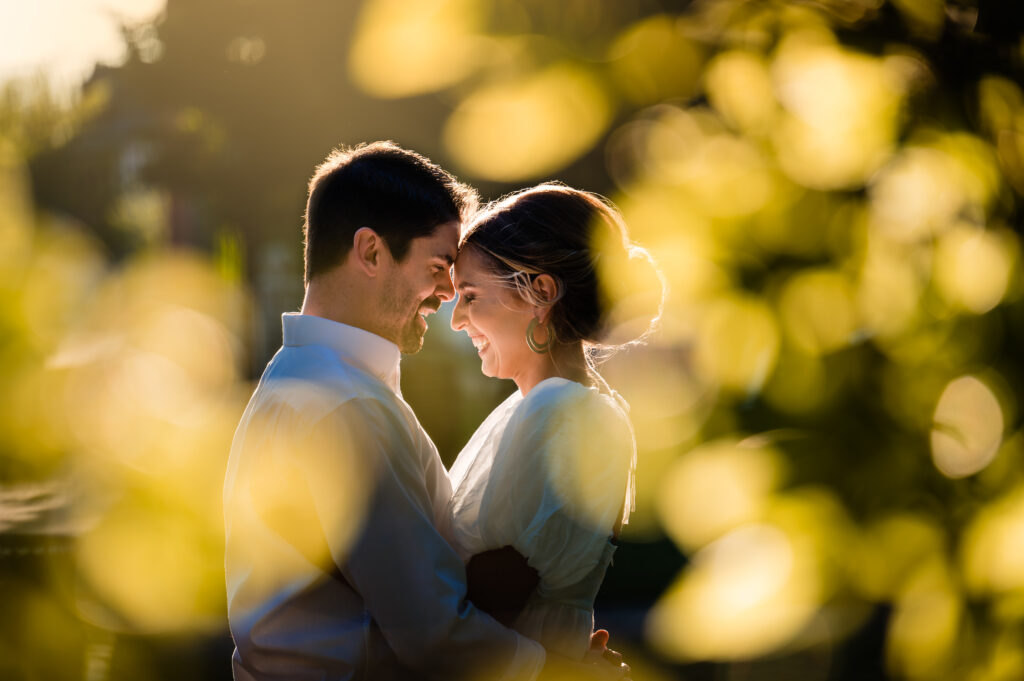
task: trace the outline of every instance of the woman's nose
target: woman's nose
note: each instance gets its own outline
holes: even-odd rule
[[[450,326],[453,330],[458,331],[462,330],[465,326],[464,304],[460,295],[456,300],[455,306],[452,313]]]

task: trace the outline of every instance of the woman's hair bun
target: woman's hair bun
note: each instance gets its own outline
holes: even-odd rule
[[[630,241],[628,231],[619,211],[610,203],[600,197],[594,196],[606,207],[600,213],[591,235],[591,246],[598,277],[602,315],[597,335],[588,339],[592,344],[613,350],[624,345],[640,342],[656,330],[661,320],[666,292],[665,278],[655,259],[647,249]]]

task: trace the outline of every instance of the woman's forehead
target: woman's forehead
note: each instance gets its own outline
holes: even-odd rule
[[[494,277],[488,269],[484,267],[484,261],[483,257],[478,250],[472,247],[468,247],[460,250],[455,260],[454,267],[454,276],[457,283],[471,279],[473,284],[485,283],[483,282]]]

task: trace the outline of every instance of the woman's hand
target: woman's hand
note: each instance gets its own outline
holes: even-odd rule
[[[591,637],[590,648],[584,660],[595,661],[598,657],[617,665],[623,663],[623,658],[622,654],[607,647],[607,643],[610,637],[609,631],[602,629],[594,631]]]
[[[600,678],[619,679],[627,679],[631,670],[629,666],[623,662],[623,656],[618,652],[607,647],[610,634],[606,629],[599,629],[592,633],[590,644],[590,648],[584,658],[584,662],[593,665],[607,675]]]

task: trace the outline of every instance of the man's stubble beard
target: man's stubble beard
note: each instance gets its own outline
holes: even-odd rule
[[[397,344],[401,353],[406,354],[414,354],[419,352],[422,348],[424,340],[424,336],[421,332],[417,321],[418,315],[417,313],[410,321],[401,328]]]
[[[408,287],[399,276],[393,276],[387,283],[383,292],[381,306],[382,315],[385,319],[384,327],[388,329],[386,337],[397,345],[402,354],[414,354],[420,351],[423,345],[423,334],[418,320],[420,307],[424,301],[413,300]]]

